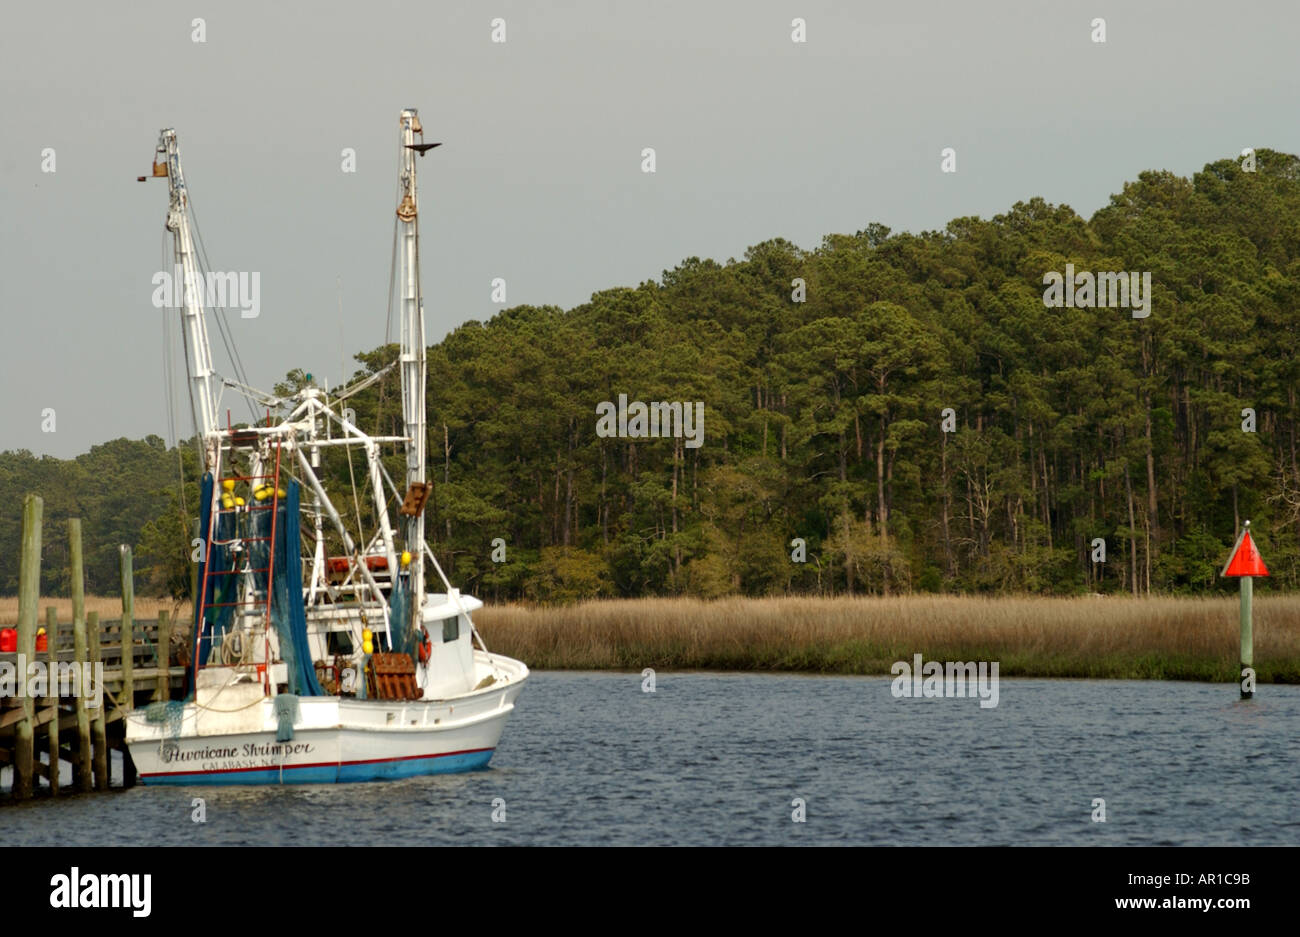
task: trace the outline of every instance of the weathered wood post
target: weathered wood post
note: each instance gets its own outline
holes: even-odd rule
[[[53,606],[46,607],[47,657],[49,672],[51,701],[53,705],[52,717],[48,725],[48,764],[47,777],[52,795],[57,795],[60,782],[60,760],[59,725],[61,713],[60,700],[56,682],[58,673],[58,632],[57,609]]]
[[[121,544],[120,551],[122,612],[121,631],[121,647],[122,651],[121,666],[122,673],[121,704],[127,711],[133,708],[134,681],[133,676],[134,654],[133,591],[133,562],[131,546]]]
[[[133,576],[133,559],[131,546],[120,544],[121,597],[122,601],[121,642],[121,669],[122,677],[120,703],[124,710],[123,717],[134,708],[134,659],[135,647],[133,609],[134,603]],[[123,787],[133,787],[136,781],[136,770],[127,747],[123,744]]]
[[[84,600],[84,575],[80,518],[69,518],[68,523],[71,569],[71,585],[75,667],[84,674],[88,655]],[[90,722],[84,693],[77,693],[74,698],[77,730],[77,749],[75,765],[76,783],[79,791],[88,792],[92,789],[93,776],[92,771]]]
[[[34,701],[27,689],[27,666],[33,659],[39,594],[41,535],[43,499],[30,493],[24,498],[19,583],[19,610],[17,630],[17,679],[23,716],[15,728],[13,797],[18,800],[28,799],[33,793],[35,770],[34,728]]]
[[[107,704],[102,685],[102,651],[98,612],[92,611],[87,614],[87,628],[90,653],[91,671],[97,684],[98,707],[93,711],[92,722],[93,752],[93,770],[96,789],[103,791],[109,789],[108,752],[106,733],[106,714]],[[86,693],[87,687],[83,681],[82,691]]]
[[[170,692],[170,646],[172,629],[171,624],[170,613],[166,610],[160,609],[158,613],[157,653],[158,667],[157,687],[154,699],[165,702],[169,700]]]

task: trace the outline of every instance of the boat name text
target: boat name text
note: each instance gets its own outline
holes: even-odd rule
[[[290,756],[313,752],[314,746],[310,743],[246,743],[242,747],[216,748],[212,747],[182,751],[177,748],[164,745],[161,754],[163,762],[222,759],[241,757],[248,757],[281,755]]]

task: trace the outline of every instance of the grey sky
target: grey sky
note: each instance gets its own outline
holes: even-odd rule
[[[1166,168],[1185,175],[1251,145],[1298,152],[1294,52],[1300,9],[1289,3],[897,3],[752,2],[196,3],[8,4],[0,41],[0,447],[70,457],[112,437],[167,433],[162,371],[162,311],[152,308],[150,277],[162,267],[166,182],[143,183],[160,127],[175,126],[198,220],[214,270],[260,271],[263,309],[258,319],[231,321],[251,381],[266,388],[298,366],[336,383],[354,352],[382,344],[389,271],[399,111],[418,107],[428,140],[446,144],[421,161],[423,279],[430,342],[465,320],[491,318],[490,280],[505,277],[509,304],[579,304],[597,290],[653,279],[688,256],[736,258],[750,245],[779,235],[811,249],[829,232],[853,232],[876,220],[898,230],[935,229],[962,215],[992,215],[1034,195],[1069,205],[1087,217],[1144,168]],[[505,45],[490,42],[490,21],[500,15],[508,25]],[[940,173],[941,149],[956,147],[958,173]],[[794,17],[807,19],[808,42],[790,42]],[[658,152],[654,176],[639,171],[645,146]],[[56,148],[57,173],[40,172],[44,147]],[[357,173],[339,170],[344,147],[357,150]],[[1089,39],[1094,17],[1106,18],[1106,44]],[[206,19],[207,42],[191,42],[192,18]],[[41,410],[57,413],[57,432],[42,433]],[[214,330],[217,370],[230,373]],[[187,405],[178,414],[181,435],[190,431]]]

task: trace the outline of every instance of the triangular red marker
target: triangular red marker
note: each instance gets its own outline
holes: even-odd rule
[[[1227,564],[1221,574],[1226,577],[1261,576],[1270,576],[1269,572],[1247,528],[1242,534]]]

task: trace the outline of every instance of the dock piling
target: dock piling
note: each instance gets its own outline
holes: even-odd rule
[[[84,572],[80,518],[69,518],[68,529],[70,551],[72,607],[75,666],[84,673],[84,667],[88,659],[88,641],[86,627],[84,595]],[[93,775],[90,722],[84,694],[77,694],[74,700],[76,718],[77,742],[75,769],[77,789],[82,792],[92,791]]]
[[[51,794],[110,790],[112,786],[112,750],[119,749],[123,754],[122,787],[132,787],[138,776],[125,741],[128,712],[150,697],[165,702],[185,693],[172,691],[171,680],[184,687],[184,674],[171,672],[171,640],[178,624],[172,612],[160,610],[157,623],[135,621],[132,548],[121,545],[122,618],[120,634],[114,621],[86,608],[86,575],[82,522],[77,518],[67,519],[71,621],[60,623],[58,607],[49,604],[40,615],[44,501],[31,493],[22,500],[18,581],[18,611],[14,644],[0,654],[0,666],[16,669],[14,690],[0,694],[0,766],[12,769],[13,783],[5,800],[26,801],[37,794],[45,779]],[[137,638],[156,651],[157,667],[135,674]],[[71,784],[61,783],[60,769],[65,762],[72,768]],[[38,624],[44,624],[46,645],[38,651]],[[136,687],[137,675],[145,681],[144,687]]]
[[[134,682],[133,677],[134,653],[134,628],[133,613],[134,603],[133,580],[133,560],[131,546],[121,544],[120,549],[121,584],[122,594],[121,650],[122,690],[121,699],[122,705],[129,709],[133,707]]]
[[[58,795],[60,780],[60,761],[61,755],[59,735],[60,712],[58,690],[52,683],[50,690],[50,703],[54,710],[48,724],[48,760],[47,777],[51,795]],[[47,659],[51,681],[58,672],[58,628],[57,611],[54,606],[46,606]]]
[[[172,626],[169,612],[163,608],[158,611],[157,658],[157,687],[154,699],[165,702],[170,699],[170,649]]]
[[[108,752],[106,729],[106,715],[107,703],[102,686],[98,686],[96,695],[99,705],[94,710],[91,722],[93,749],[93,773],[96,788],[101,791],[109,789]],[[90,655],[91,671],[94,675],[102,673],[102,658],[101,637],[98,612],[92,611],[87,614],[87,630]],[[83,684],[81,691],[84,695],[89,689]]]
[[[17,646],[19,666],[24,671],[34,654],[39,588],[43,500],[38,496],[30,494],[24,498],[19,590],[19,612],[17,630]],[[13,797],[23,801],[32,795],[35,775],[34,722],[34,701],[29,693],[24,690],[21,695],[22,717],[15,727]],[[20,681],[25,685],[27,674],[19,674]]]
[[[134,707],[134,655],[135,649],[134,620],[133,556],[131,546],[123,544],[120,549],[122,615],[120,636],[121,642],[121,690],[120,703],[127,712]],[[132,787],[136,781],[136,770],[127,748],[123,744],[123,787]]]

